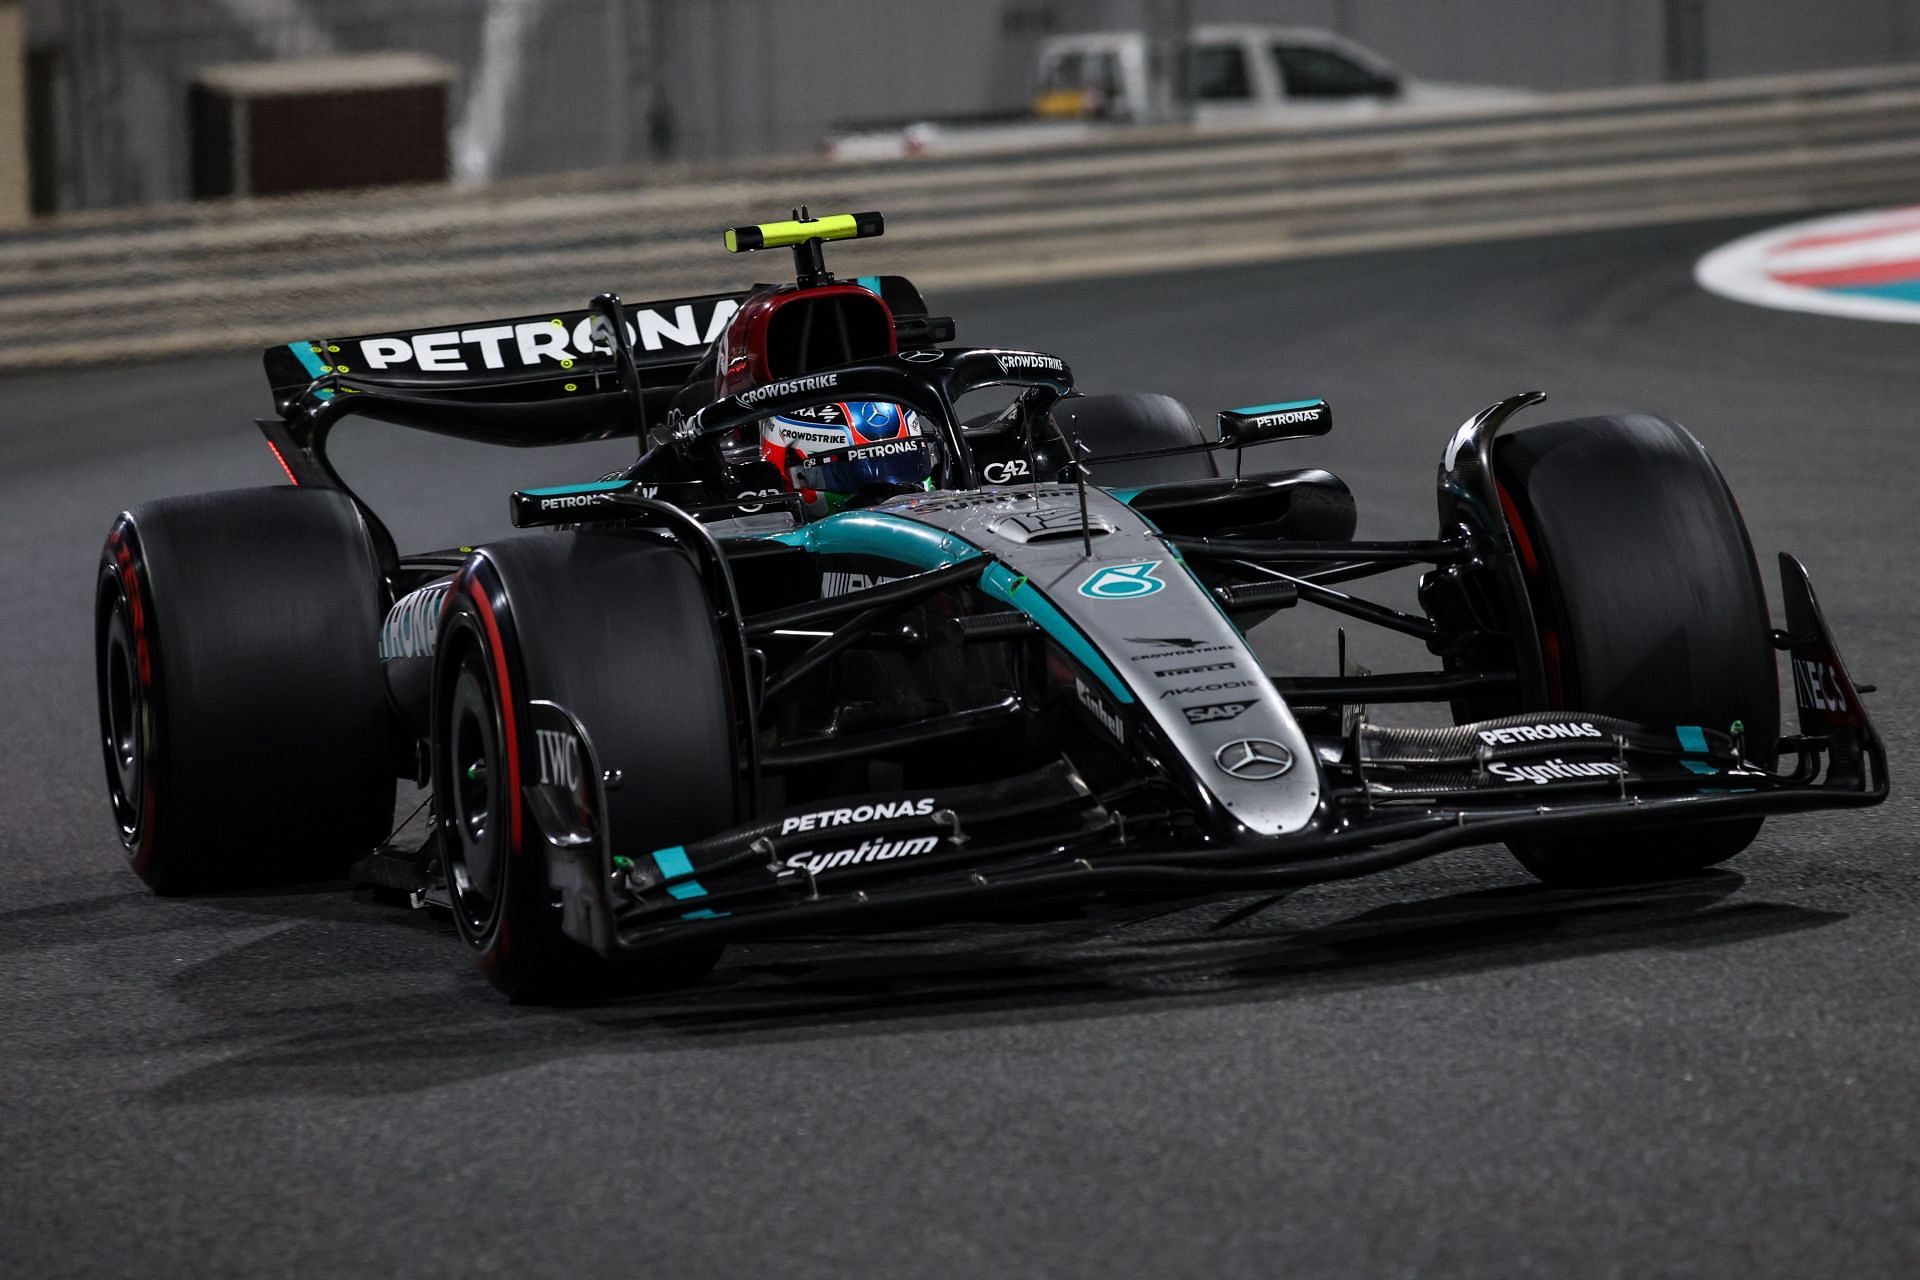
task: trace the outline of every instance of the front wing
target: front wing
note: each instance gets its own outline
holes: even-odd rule
[[[1888,790],[1885,751],[1821,615],[1803,566],[1780,556],[1787,628],[1773,637],[1791,659],[1800,731],[1778,743],[1786,772],[1751,761],[1737,734],[1699,726],[1645,726],[1567,711],[1442,730],[1392,730],[1357,724],[1344,738],[1315,742],[1325,801],[1307,829],[1276,837],[1206,827],[1183,809],[1175,779],[1148,777],[1097,794],[1066,760],[990,784],[851,797],[772,813],[688,845],[648,851],[611,851],[598,821],[600,773],[584,731],[564,707],[536,705],[536,724],[574,739],[582,761],[568,783],[529,785],[529,805],[549,843],[549,860],[569,935],[603,952],[653,950],[754,935],[881,926],[990,906],[1125,891],[1172,896],[1271,891],[1369,874],[1463,846],[1878,803]]]

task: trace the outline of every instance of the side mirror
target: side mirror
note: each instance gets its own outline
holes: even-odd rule
[[[1239,449],[1268,441],[1326,435],[1332,428],[1331,407],[1324,399],[1307,399],[1244,407],[1220,411],[1217,415],[1221,439],[1229,447]]]

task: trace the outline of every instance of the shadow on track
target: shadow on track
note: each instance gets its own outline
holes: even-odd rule
[[[978,1024],[1111,1016],[1182,1005],[1283,1001],[1633,950],[1718,946],[1833,924],[1847,914],[1775,902],[1729,901],[1745,880],[1725,870],[1683,882],[1594,893],[1518,885],[1390,905],[1315,927],[1289,927],[1271,899],[1206,902],[1152,910],[1101,905],[1074,919],[1043,924],[966,923],[906,932],[740,946],[702,988],[584,1010],[519,1008],[505,1004],[459,958],[446,927],[423,912],[401,914],[394,928],[369,931],[367,908],[332,892],[199,900],[191,905],[203,927],[211,914],[254,936],[164,978],[168,994],[194,1011],[175,1034],[139,1049],[201,1056],[203,1063],[163,1080],[146,1095],[160,1105],[275,1096],[380,1096],[484,1077],[587,1054],[665,1052],[720,1043],[897,1034],[919,1019]],[[68,1052],[107,1052],[107,1047],[69,1043]]]

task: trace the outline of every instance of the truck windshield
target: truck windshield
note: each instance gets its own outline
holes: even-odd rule
[[[1252,92],[1245,50],[1238,44],[1194,45],[1189,52],[1189,82],[1193,99],[1197,101],[1245,100],[1251,98]]]
[[[1350,59],[1327,49],[1310,46],[1275,44],[1272,48],[1273,57],[1287,96],[1299,98],[1333,98],[1372,95],[1391,91],[1391,83]]]

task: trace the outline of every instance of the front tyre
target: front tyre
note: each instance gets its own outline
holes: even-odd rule
[[[1746,528],[1723,478],[1701,445],[1678,423],[1638,414],[1554,422],[1495,439],[1493,461],[1500,494],[1526,578],[1547,677],[1549,707],[1618,717],[1654,726],[1742,727],[1749,757],[1771,768],[1779,726],[1778,684],[1765,597]],[[1654,880],[1689,875],[1736,855],[1756,837],[1761,818],[1670,825],[1626,834],[1513,842],[1509,847],[1530,873],[1551,884],[1581,886]]]
[[[531,702],[546,699],[568,710],[585,730],[601,769],[620,771],[619,786],[607,788],[606,830],[614,853],[638,857],[733,825],[739,810],[739,788],[729,690],[713,613],[693,563],[677,549],[611,534],[549,534],[505,540],[475,554],[453,581],[436,651],[432,742],[437,835],[457,930],[483,973],[503,993],[522,1002],[574,1002],[694,982],[711,970],[722,950],[717,943],[634,957],[600,955],[567,936],[549,871],[545,837],[524,801],[523,783],[538,774],[538,754],[528,727]]]

